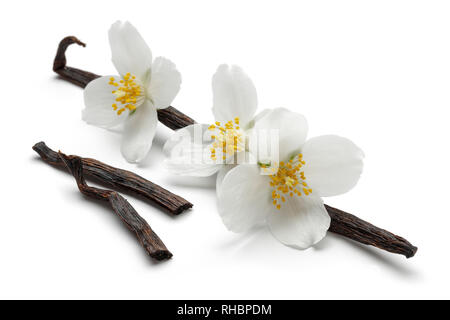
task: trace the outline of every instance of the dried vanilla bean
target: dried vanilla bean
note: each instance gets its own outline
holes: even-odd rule
[[[155,184],[132,172],[110,166],[97,160],[89,158],[81,158],[85,175],[105,185],[118,189],[122,189],[134,192],[144,197],[172,214],[177,215],[194,206],[190,202],[179,196],[174,194],[167,190]],[[56,152],[52,150],[43,142],[39,142],[33,146],[33,150],[37,152],[43,160],[49,164],[57,166],[64,166],[63,162]]]
[[[114,191],[91,187],[86,184],[83,174],[83,161],[81,158],[74,156],[67,156],[60,152],[59,151],[58,156],[64,165],[74,177],[77,183],[80,192],[86,196],[98,199],[104,201],[108,201],[113,210],[128,228],[135,233],[139,241],[149,255],[156,260],[166,260],[171,258],[172,254],[166,247],[157,234],[153,231],[149,225],[136,211],[121,195]]]
[[[329,231],[346,237],[363,244],[374,246],[392,253],[401,254],[409,258],[414,256],[417,251],[417,247],[411,245],[408,241],[385,230],[379,228],[355,216],[335,208],[326,205],[326,208],[331,218],[331,223]],[[70,44],[75,43],[84,46],[84,44],[75,37],[66,37],[59,45],[55,61],[53,70],[63,78],[82,87],[84,87],[91,81],[99,77],[98,75],[78,69],[66,66],[65,51]],[[179,129],[195,123],[193,119],[185,115],[173,107],[158,110],[158,120],[171,129]]]
[[[85,47],[86,45],[75,37],[71,36],[68,36],[61,41],[58,47],[57,53],[55,57],[53,67],[53,71],[57,73],[62,77],[67,80],[79,86],[85,87],[88,83],[99,76],[89,72],[75,68],[70,67],[66,66],[66,61],[65,52],[68,46],[75,43],[81,46]]]
[[[331,223],[329,231],[346,237],[363,244],[373,246],[392,253],[401,254],[409,258],[413,257],[417,251],[417,247],[414,246],[405,239],[383,229],[377,227],[353,215],[332,207],[325,205],[326,208],[331,218]]]

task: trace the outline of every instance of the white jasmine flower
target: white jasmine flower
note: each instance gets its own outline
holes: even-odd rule
[[[332,135],[315,137],[305,142],[307,131],[306,119],[302,115],[283,109],[274,109],[265,114],[255,123],[254,130],[279,129],[279,143],[280,163],[268,166],[260,164],[243,164],[236,166],[227,172],[220,187],[217,191],[219,212],[226,227],[233,232],[244,232],[257,225],[267,224],[274,236],[285,245],[305,249],[315,244],[325,236],[330,224],[330,219],[321,197],[338,195],[347,192],[357,183],[363,168],[363,152],[348,139]]]
[[[195,124],[179,130],[165,143],[164,150],[168,158],[165,163],[169,171],[176,174],[188,176],[209,176],[218,172],[218,184],[227,171],[233,168],[234,158],[245,153],[246,139],[254,123],[255,114],[257,107],[257,94],[253,83],[240,67],[236,66],[220,65],[212,78],[213,100],[213,113],[215,121],[214,125],[207,125]]]
[[[112,25],[109,31],[109,39],[112,55],[112,61],[120,76],[107,76],[101,77],[89,83],[84,92],[85,108],[82,115],[83,120],[90,124],[105,128],[111,128],[120,124],[124,125],[121,147],[121,153],[127,161],[135,163],[141,161],[147,154],[151,147],[157,124],[157,109],[169,107],[180,89],[181,77],[174,63],[164,57],[158,57],[153,60],[151,51],[136,29],[128,22],[122,22],[118,21]]]

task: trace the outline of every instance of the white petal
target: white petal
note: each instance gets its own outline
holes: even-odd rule
[[[237,166],[228,172],[223,180],[218,193],[218,209],[224,224],[230,230],[234,232],[244,232],[257,225],[263,223],[270,209],[271,203],[270,179],[266,176],[261,174],[257,165],[242,164]]]
[[[201,161],[194,160],[197,159],[201,159],[205,157],[205,150],[201,147],[197,146],[187,151],[181,155],[168,158],[163,162],[167,170],[173,174],[184,176],[206,177],[214,174],[220,169],[222,165],[211,162]]]
[[[263,117],[268,114],[271,110],[272,109],[265,109],[255,115],[253,119],[247,124],[247,129],[252,129],[257,121],[258,121]]]
[[[163,150],[167,158],[164,163],[166,167],[171,173],[188,176],[201,176],[203,177],[212,175],[220,169],[221,165],[215,164],[210,157],[210,143],[212,142],[203,135],[207,131],[208,125],[195,124],[176,131],[168,140],[165,144]]]
[[[152,63],[152,54],[150,49],[145,42],[134,26],[127,22],[118,21],[112,25],[109,31],[109,39],[112,55],[112,61],[122,78],[125,74],[130,73],[138,78],[141,82],[145,84],[149,75]]]
[[[123,156],[128,162],[137,163],[144,159],[151,147],[156,130],[157,120],[157,112],[150,101],[146,100],[128,119],[125,123],[124,134],[122,139],[121,150]]]
[[[303,115],[293,112],[283,108],[278,108],[265,113],[255,122],[254,133],[260,133],[265,131],[270,134],[270,130],[275,130],[278,132],[279,142],[279,158],[281,161],[285,161],[296,152],[298,152],[305,141],[307,135],[308,127],[306,119]],[[268,145],[270,145],[270,141],[267,141]]]
[[[219,171],[218,172],[216,180],[216,193],[219,194],[222,183],[226,175],[229,172],[234,168],[236,167],[236,165],[230,164],[226,165],[223,165]]]
[[[305,249],[315,244],[325,237],[326,233],[329,228],[331,220],[320,197],[311,194],[307,196],[303,195],[299,197],[295,195],[292,197],[287,197],[286,202],[283,202],[280,210],[274,209],[268,217],[267,222],[272,233],[279,241],[286,245],[300,249]]]
[[[189,142],[202,145],[208,145],[211,143],[211,139],[204,134],[208,131],[209,125],[205,124],[193,124],[180,129],[176,130],[164,144],[163,151],[166,156],[171,156],[172,151],[175,147],[187,144]]]
[[[311,188],[321,196],[331,196],[345,193],[354,187],[358,181],[363,169],[363,160],[364,154],[353,142],[345,138],[333,135],[326,135],[313,138],[308,140],[302,148],[303,159],[307,164],[303,167],[305,173],[306,181]]]
[[[175,64],[166,58],[161,57],[157,57],[154,61],[152,65],[151,78],[148,92],[154,104],[157,109],[166,108],[170,105],[180,90],[181,79],[181,75],[176,68]]]
[[[104,76],[90,82],[86,87],[84,91],[84,96],[85,108],[82,112],[82,119],[89,124],[101,127],[110,128],[119,124],[127,118],[128,114],[128,109],[119,116],[112,106],[115,102],[116,96],[111,92],[115,89],[109,83],[109,79],[115,76]]]
[[[256,90],[252,81],[244,72],[240,67],[236,66],[220,65],[217,70],[212,79],[213,98],[213,113],[216,121],[224,123],[239,117],[240,119],[240,124],[243,128],[252,120],[257,108],[257,97]]]

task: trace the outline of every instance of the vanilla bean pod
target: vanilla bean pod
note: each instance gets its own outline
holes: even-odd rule
[[[182,197],[178,196],[132,172],[110,166],[97,160],[89,158],[81,158],[82,163],[85,175],[92,178],[96,181],[119,190],[122,189],[134,192],[144,197],[172,214],[177,215],[194,206]],[[55,151],[51,150],[44,142],[40,142],[33,145],[33,150],[37,152],[43,160],[49,164],[61,167],[64,167],[64,163]]]
[[[378,248],[392,253],[401,254],[409,258],[415,255],[417,248],[406,240],[387,231],[379,228],[355,216],[335,208],[325,205],[328,212],[331,218],[331,223],[329,231],[343,236],[364,244],[374,246]],[[66,66],[65,51],[70,44],[75,43],[86,46],[75,37],[65,37],[59,45],[53,68],[53,70],[63,78],[84,88],[90,82],[100,76],[86,71]],[[176,130],[195,123],[193,119],[189,117],[172,107],[158,110],[158,120],[171,129]]]
[[[81,158],[74,156],[67,156],[60,152],[57,155],[65,166],[74,177],[80,191],[83,195],[104,201],[108,201],[112,209],[128,228],[135,233],[140,243],[151,257],[157,260],[164,260],[169,259],[173,256],[158,236],[151,228],[147,222],[143,219],[129,203],[128,201],[115,191],[102,189],[88,186],[85,181],[83,173],[83,161]]]
[[[329,231],[346,237],[363,244],[374,246],[392,253],[401,254],[409,258],[413,257],[417,251],[417,247],[414,246],[405,239],[383,229],[377,227],[351,214],[327,205],[325,206],[331,218],[331,223]]]

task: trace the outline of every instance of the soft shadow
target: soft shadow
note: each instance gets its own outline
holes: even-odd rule
[[[238,250],[243,247],[250,243],[254,242],[255,239],[259,237],[262,230],[266,229],[262,227],[257,227],[252,229],[245,233],[233,234],[233,238],[232,236],[231,239],[224,241],[225,242],[219,244],[217,249],[220,250],[225,250],[234,249]]]
[[[364,245],[349,239],[330,233],[326,237],[312,248],[313,250],[317,251],[338,249],[336,245],[339,241],[351,246],[362,254],[374,260],[378,264],[385,267],[386,270],[392,271],[401,276],[410,279],[418,279],[422,275],[408,265],[406,265],[405,257],[386,252],[374,247]],[[257,244],[258,248],[266,246],[272,237],[268,229],[263,227],[257,227],[243,234],[237,234],[229,240],[220,244],[218,247],[219,250],[232,250],[235,252],[243,252],[241,251],[251,252],[255,251],[254,245]],[[295,251],[299,249],[291,249]]]
[[[244,257],[253,261],[271,259],[273,259],[273,254],[267,253],[273,250],[277,250],[278,245],[266,227],[262,226],[258,226],[242,234],[236,234],[228,240],[224,241],[217,245],[218,250],[229,253],[233,257],[240,260]]]
[[[123,126],[120,125],[112,128],[106,128],[107,131],[117,135],[119,135],[123,134]]]
[[[370,246],[362,244],[352,240],[332,233],[328,233],[326,237],[312,248],[315,250],[320,251],[325,249],[329,250],[333,246],[333,242],[344,242],[358,251],[362,254],[376,260],[376,262],[401,275],[410,278],[416,278],[420,276],[420,275],[417,271],[412,269],[404,264],[406,258],[402,256],[391,253],[385,252],[383,250]],[[402,262],[398,259],[403,259],[403,262]]]
[[[76,87],[74,88],[79,88],[80,90],[84,90],[84,88],[83,88],[77,84],[73,83],[67,79],[57,74],[55,74],[55,75],[51,77],[51,81],[54,82],[67,84],[67,86]]]
[[[165,180],[168,184],[179,187],[185,187],[201,189],[215,189],[216,185],[216,174],[208,177],[199,177],[177,176],[168,176]]]

